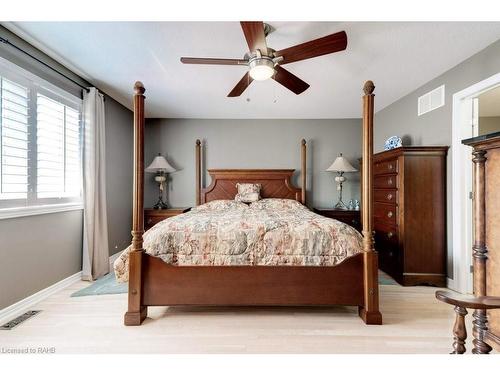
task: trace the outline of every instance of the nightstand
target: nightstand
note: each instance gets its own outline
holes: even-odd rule
[[[361,232],[362,229],[361,224],[361,218],[359,210],[342,210],[330,208],[314,208],[313,211],[318,214],[327,217],[332,218],[345,223],[353,227]]]
[[[149,208],[144,210],[144,229],[147,230],[159,222],[165,219],[176,216],[183,213],[188,212],[191,208],[179,208],[159,209],[155,209]]]

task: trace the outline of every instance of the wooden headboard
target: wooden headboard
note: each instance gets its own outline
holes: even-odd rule
[[[293,169],[210,169],[208,172],[212,180],[210,185],[206,188],[201,190],[201,204],[215,200],[224,199],[233,200],[237,192],[236,183],[257,183],[261,184],[261,198],[280,198],[293,199],[301,202],[302,190],[294,186],[291,182],[291,178],[295,170]]]
[[[295,169],[209,169],[208,172],[212,180],[210,185],[206,188],[202,189],[201,176],[201,141],[196,139],[196,203],[197,205],[209,202],[215,200],[224,199],[233,200],[237,192],[236,183],[257,183],[261,184],[261,191],[260,193],[262,198],[276,198],[293,199],[298,201],[305,205],[306,201],[306,142],[303,138],[301,141],[301,188],[294,187],[291,181]]]

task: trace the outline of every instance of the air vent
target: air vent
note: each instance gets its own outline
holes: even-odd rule
[[[431,111],[444,106],[445,102],[445,85],[443,85],[423,95],[418,98],[418,116],[420,116]]]
[[[30,310],[25,313],[13,319],[7,323],[1,326],[0,325],[0,330],[10,330],[16,327],[30,318],[36,315],[42,311],[40,310]]]

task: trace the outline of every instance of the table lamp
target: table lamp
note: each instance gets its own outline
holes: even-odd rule
[[[333,163],[325,171],[332,172],[336,172],[339,174],[334,178],[337,183],[337,189],[339,192],[339,198],[337,202],[334,207],[336,209],[347,209],[347,206],[343,203],[342,198],[342,185],[347,179],[342,175],[346,172],[356,172],[357,170],[351,165],[347,159],[342,156],[342,153],[340,153]]]
[[[144,171],[151,173],[156,173],[155,180],[159,185],[159,195],[158,202],[152,207],[155,209],[164,209],[168,208],[167,203],[163,201],[163,192],[167,184],[167,174],[176,171],[160,153],[154,159],[150,165]]]

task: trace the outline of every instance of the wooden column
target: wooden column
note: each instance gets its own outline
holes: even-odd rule
[[[467,315],[467,311],[464,307],[456,306],[454,309],[456,314],[456,318],[453,330],[454,337],[453,350],[450,354],[462,354],[466,352],[465,341],[467,337],[467,334],[465,322],[465,316]]]
[[[140,325],[147,315],[147,307],[142,305],[142,264],[144,252],[143,247],[144,219],[143,201],[144,195],[144,127],[145,121],[144,110],[145,88],[141,82],[136,82],[134,88],[135,93],[134,98],[134,162],[133,185],[133,210],[132,239],[132,250],[129,256],[129,280],[128,303],[128,310],[125,315],[124,320],[125,325]]]
[[[301,203],[305,205],[306,203],[306,191],[307,171],[307,164],[306,160],[307,154],[307,149],[306,140],[302,138],[301,145]]]
[[[474,269],[473,287],[475,296],[486,296],[486,263],[487,259],[486,236],[485,209],[486,205],[485,194],[485,174],[486,150],[474,150],[473,152],[474,196],[473,206],[474,224],[473,265]],[[485,333],[487,329],[487,319],[486,310],[476,309],[473,314],[473,334],[474,338],[473,343],[474,347],[472,352],[476,354],[487,354],[492,350],[491,346],[484,342]]]
[[[200,205],[201,201],[201,142],[198,138],[196,141],[195,151],[196,167],[196,206]]]
[[[364,278],[364,306],[359,308],[359,314],[366,324],[382,324],[382,317],[379,310],[378,271],[378,261],[377,254],[374,250],[373,241],[373,234],[372,215],[373,203],[372,199],[373,189],[373,173],[372,169],[373,159],[373,139],[374,91],[375,87],[372,81],[367,81],[364,86],[363,107],[363,125],[362,176],[362,212],[364,264],[363,268]]]

